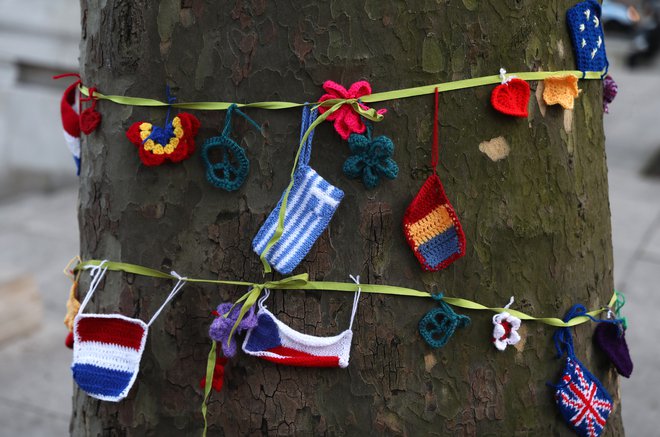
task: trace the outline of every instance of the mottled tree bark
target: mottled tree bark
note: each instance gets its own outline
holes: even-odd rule
[[[399,285],[473,299],[490,306],[502,306],[514,294],[517,308],[534,315],[561,316],[575,302],[594,309],[606,303],[612,292],[612,256],[600,81],[585,81],[574,111],[543,107],[535,81],[527,121],[497,114],[489,105],[490,86],[441,94],[440,176],[463,224],[468,243],[466,256],[442,272],[424,273],[406,244],[400,223],[405,209],[431,170],[432,96],[385,102],[389,112],[375,132],[393,138],[400,177],[370,192],[340,171],[349,150],[327,123],[317,129],[311,166],[347,193],[329,227],[297,270],[317,280],[348,280],[348,273],[361,274],[363,282]],[[573,69],[574,61],[564,18],[573,1],[490,0],[310,1],[239,0],[221,5],[210,0],[110,1],[82,0],[81,68],[84,82],[106,93],[164,99],[166,83],[180,101],[225,100],[242,102],[272,100],[313,101],[322,95],[321,84],[328,78],[347,85],[364,78],[380,91],[493,74],[502,66],[512,71]],[[222,393],[213,393],[209,407],[210,435],[570,435],[557,410],[546,381],[557,381],[564,362],[554,358],[552,327],[525,322],[522,343],[500,354],[490,343],[491,313],[456,310],[472,317],[472,326],[458,332],[445,348],[431,351],[417,333],[417,321],[435,304],[429,299],[376,295],[363,296],[358,310],[351,364],[347,370],[288,368],[241,355],[228,366]],[[247,111],[266,128],[264,138],[237,118],[234,132],[252,160],[248,182],[238,192],[226,193],[207,184],[198,152],[182,164],[147,168],[123,134],[134,120],[164,121],[165,110],[100,103],[103,125],[84,141],[80,196],[81,256],[87,258],[120,260],[197,277],[262,281],[261,266],[249,243],[286,186],[297,145],[300,111]],[[72,435],[195,435],[202,431],[200,378],[205,370],[211,310],[221,301],[234,300],[246,289],[188,284],[151,329],[137,382],[127,399],[118,404],[96,401],[77,390],[73,400]],[[331,335],[347,328],[353,295],[339,292],[276,291],[268,307],[294,328],[315,335]],[[89,308],[147,319],[174,284],[128,274],[110,273]],[[591,343],[592,324],[575,328],[576,353],[615,397],[615,408],[605,435],[623,434],[616,374]],[[195,113],[203,121],[197,144],[221,130],[224,112]],[[511,148],[507,156],[495,162],[488,144],[479,143],[502,136]]]

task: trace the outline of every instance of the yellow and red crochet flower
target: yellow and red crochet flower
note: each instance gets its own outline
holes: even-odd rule
[[[126,133],[128,138],[138,149],[140,159],[145,166],[157,166],[162,164],[166,161],[179,162],[189,157],[194,153],[195,147],[194,139],[200,126],[199,120],[192,114],[182,112],[173,118],[170,124],[163,127],[156,126],[148,122],[139,122],[133,123]]]

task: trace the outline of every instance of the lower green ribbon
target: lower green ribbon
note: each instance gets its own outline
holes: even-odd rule
[[[301,274],[274,281],[268,281],[261,283],[242,281],[197,279],[193,278],[186,278],[185,281],[193,283],[203,283],[224,285],[245,286],[252,288],[238,300],[236,304],[243,302],[244,315],[255,302],[263,289],[330,291],[357,292],[358,288],[364,293],[371,293],[412,297],[433,297],[430,293],[409,288],[397,286],[373,284],[361,284],[327,281],[308,281],[308,274]],[[467,299],[443,296],[442,300],[451,305],[472,310],[486,310],[498,313],[505,311],[523,320],[534,321],[557,327],[570,327],[585,323],[591,320],[586,316],[578,316],[565,323],[561,318],[545,317],[534,317],[516,310],[499,307],[489,307]],[[97,266],[104,262],[104,267],[111,271],[118,271],[145,276],[165,279],[180,280],[174,276],[154,269],[127,263],[96,260],[88,260],[77,265],[73,270],[79,271],[89,267]],[[617,302],[617,293],[615,292],[606,306],[600,308],[587,313],[587,315],[594,317],[606,311]],[[246,306],[248,299],[251,305]],[[235,323],[233,330],[237,327]]]

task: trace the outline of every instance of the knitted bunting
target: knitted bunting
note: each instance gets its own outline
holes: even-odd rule
[[[618,92],[618,85],[610,75],[607,75],[603,80],[603,110],[605,113],[609,113],[609,106],[615,98]]]
[[[566,17],[570,35],[574,49],[577,67],[581,71],[598,71],[607,70],[609,64],[605,49],[604,35],[600,19],[601,15],[601,5],[595,0],[587,0],[577,4],[568,10]]]
[[[126,133],[127,138],[137,147],[140,160],[145,166],[159,166],[168,161],[175,163],[182,161],[190,157],[195,152],[195,137],[200,126],[199,120],[192,114],[182,112],[173,118],[171,122],[167,119],[164,127],[155,126],[148,122],[134,122]]]
[[[633,364],[625,337],[625,331],[620,323],[599,323],[594,332],[594,340],[598,347],[603,351],[614,366],[619,374],[627,378],[629,378],[633,370]]]
[[[330,337],[321,337],[304,334],[294,330],[279,320],[263,305],[263,301],[268,297],[268,293],[260,300],[256,327],[248,331],[242,348],[246,354],[258,357],[279,364],[306,367],[335,367],[344,368],[348,366],[353,333],[352,326],[360,294],[356,292],[349,328],[338,335]]]
[[[495,87],[491,94],[491,103],[494,109],[504,114],[524,118],[528,117],[528,104],[531,92],[529,85],[526,81],[515,78],[508,78],[501,84]]]
[[[241,147],[231,138],[232,130],[232,116],[234,112],[245,119],[260,132],[262,128],[248,116],[238,109],[237,105],[233,104],[228,109],[225,118],[225,124],[222,132],[220,136],[210,138],[203,143],[202,148],[201,155],[206,171],[207,180],[216,187],[229,191],[236,191],[241,187],[248,175],[250,166],[245,150]],[[211,158],[211,154],[213,150],[219,151],[222,159],[216,162],[212,162]]]
[[[560,383],[556,385],[551,385],[555,390],[555,399],[560,412],[566,421],[580,436],[589,437],[598,437],[602,432],[606,424],[607,419],[612,410],[613,405],[611,397],[595,376],[591,374],[575,356],[573,346],[573,341],[570,328],[558,328],[553,337],[559,357],[566,354],[566,363]],[[565,323],[577,316],[586,315],[585,307],[578,304],[571,308],[564,318]]]
[[[141,357],[146,342],[148,326],[140,320],[129,318],[121,315],[81,314],[76,317],[74,327],[74,351],[72,369],[74,379],[80,388],[93,398],[116,402],[126,397],[137,376]]]
[[[442,300],[443,294],[437,294],[432,297],[439,302],[439,307],[431,310],[420,320],[418,327],[420,334],[427,344],[433,348],[439,348],[444,346],[453,335],[456,329],[465,327],[469,325],[470,321],[469,317],[455,313],[451,307]]]
[[[571,75],[565,75],[567,76],[545,78],[544,82],[543,99],[547,106],[559,104],[565,109],[574,109],[574,101],[579,95],[581,91],[578,88],[578,77]]]
[[[80,125],[80,118],[78,113],[75,108],[76,102],[77,91],[80,80],[67,87],[62,96],[60,107],[61,117],[63,128],[63,133],[68,147],[73,157],[76,167],[76,175],[80,174],[81,153],[80,144],[80,136],[81,132]]]
[[[136,380],[142,354],[144,350],[149,327],[171,299],[175,296],[185,283],[185,279],[181,277],[164,302],[154,314],[148,323],[118,314],[83,314],[84,309],[96,290],[107,269],[103,268],[104,262],[93,268],[90,288],[86,295],[74,320],[73,333],[74,337],[72,370],[73,378],[80,388],[90,396],[102,400],[116,402],[125,398]]]
[[[349,136],[353,133],[361,134],[365,132],[366,127],[361,118],[349,105],[343,105],[335,112],[326,118],[328,121],[332,121],[336,131],[344,140],[348,140]],[[326,92],[319,100],[319,102],[335,99],[358,99],[363,96],[371,94],[372,90],[368,81],[360,81],[353,83],[347,91],[343,86],[328,79],[322,86]],[[318,111],[322,114],[329,108],[321,106]],[[377,114],[383,114],[387,112],[385,109],[377,110]],[[360,104],[365,109],[369,109],[366,105]]]
[[[432,154],[432,160],[433,174],[427,178],[420,190],[406,210],[403,221],[403,229],[408,243],[425,271],[437,271],[443,269],[457,259],[465,255],[465,237],[460,223],[455,212],[446,195],[442,184],[436,172],[438,157],[438,96],[436,88],[435,100],[436,104],[435,114],[434,135]]]
[[[299,162],[295,171],[293,184],[288,197],[281,238],[269,250],[264,258],[279,272],[283,274],[291,273],[308,253],[315,242],[328,225],[344,195],[342,190],[330,184],[308,165],[310,157],[313,138],[313,130],[309,135],[301,151]],[[263,253],[276,230],[284,194],[283,194],[274,210],[269,215],[252,242],[252,248],[259,256]],[[306,105],[303,109],[303,119],[301,127],[301,138],[316,118],[316,111],[311,111]]]
[[[375,188],[383,177],[393,180],[398,176],[399,169],[396,163],[392,158],[394,150],[394,145],[391,139],[385,136],[379,136],[372,140],[371,130],[372,130],[371,124],[367,122],[367,135],[353,134],[350,135],[348,142],[352,155],[344,162],[343,171],[346,175],[352,178],[361,178],[363,183],[367,189],[371,189]]]

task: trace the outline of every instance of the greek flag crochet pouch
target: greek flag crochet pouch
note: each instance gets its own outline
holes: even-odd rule
[[[569,425],[581,436],[588,437],[597,437],[602,433],[612,409],[612,398],[597,379],[574,357],[568,356],[566,360],[566,364],[561,381],[555,388],[555,399],[561,414]]]
[[[443,269],[459,258],[465,255],[466,240],[461,225],[456,214],[445,193],[441,182],[437,174],[433,174],[426,181],[406,211],[403,222],[404,232],[408,243],[425,271],[437,271]]]
[[[277,271],[283,274],[291,273],[309,252],[315,242],[328,225],[344,195],[342,190],[330,184],[308,165],[313,137],[313,131],[309,136],[301,152],[299,163],[294,175],[294,182],[289,194],[284,220],[283,232],[280,239],[270,249],[264,257]],[[278,222],[283,194],[276,207],[269,215],[252,242],[253,251],[261,256],[275,232]],[[301,137],[314,120],[316,116],[316,111],[310,112],[309,107],[304,107]]]

